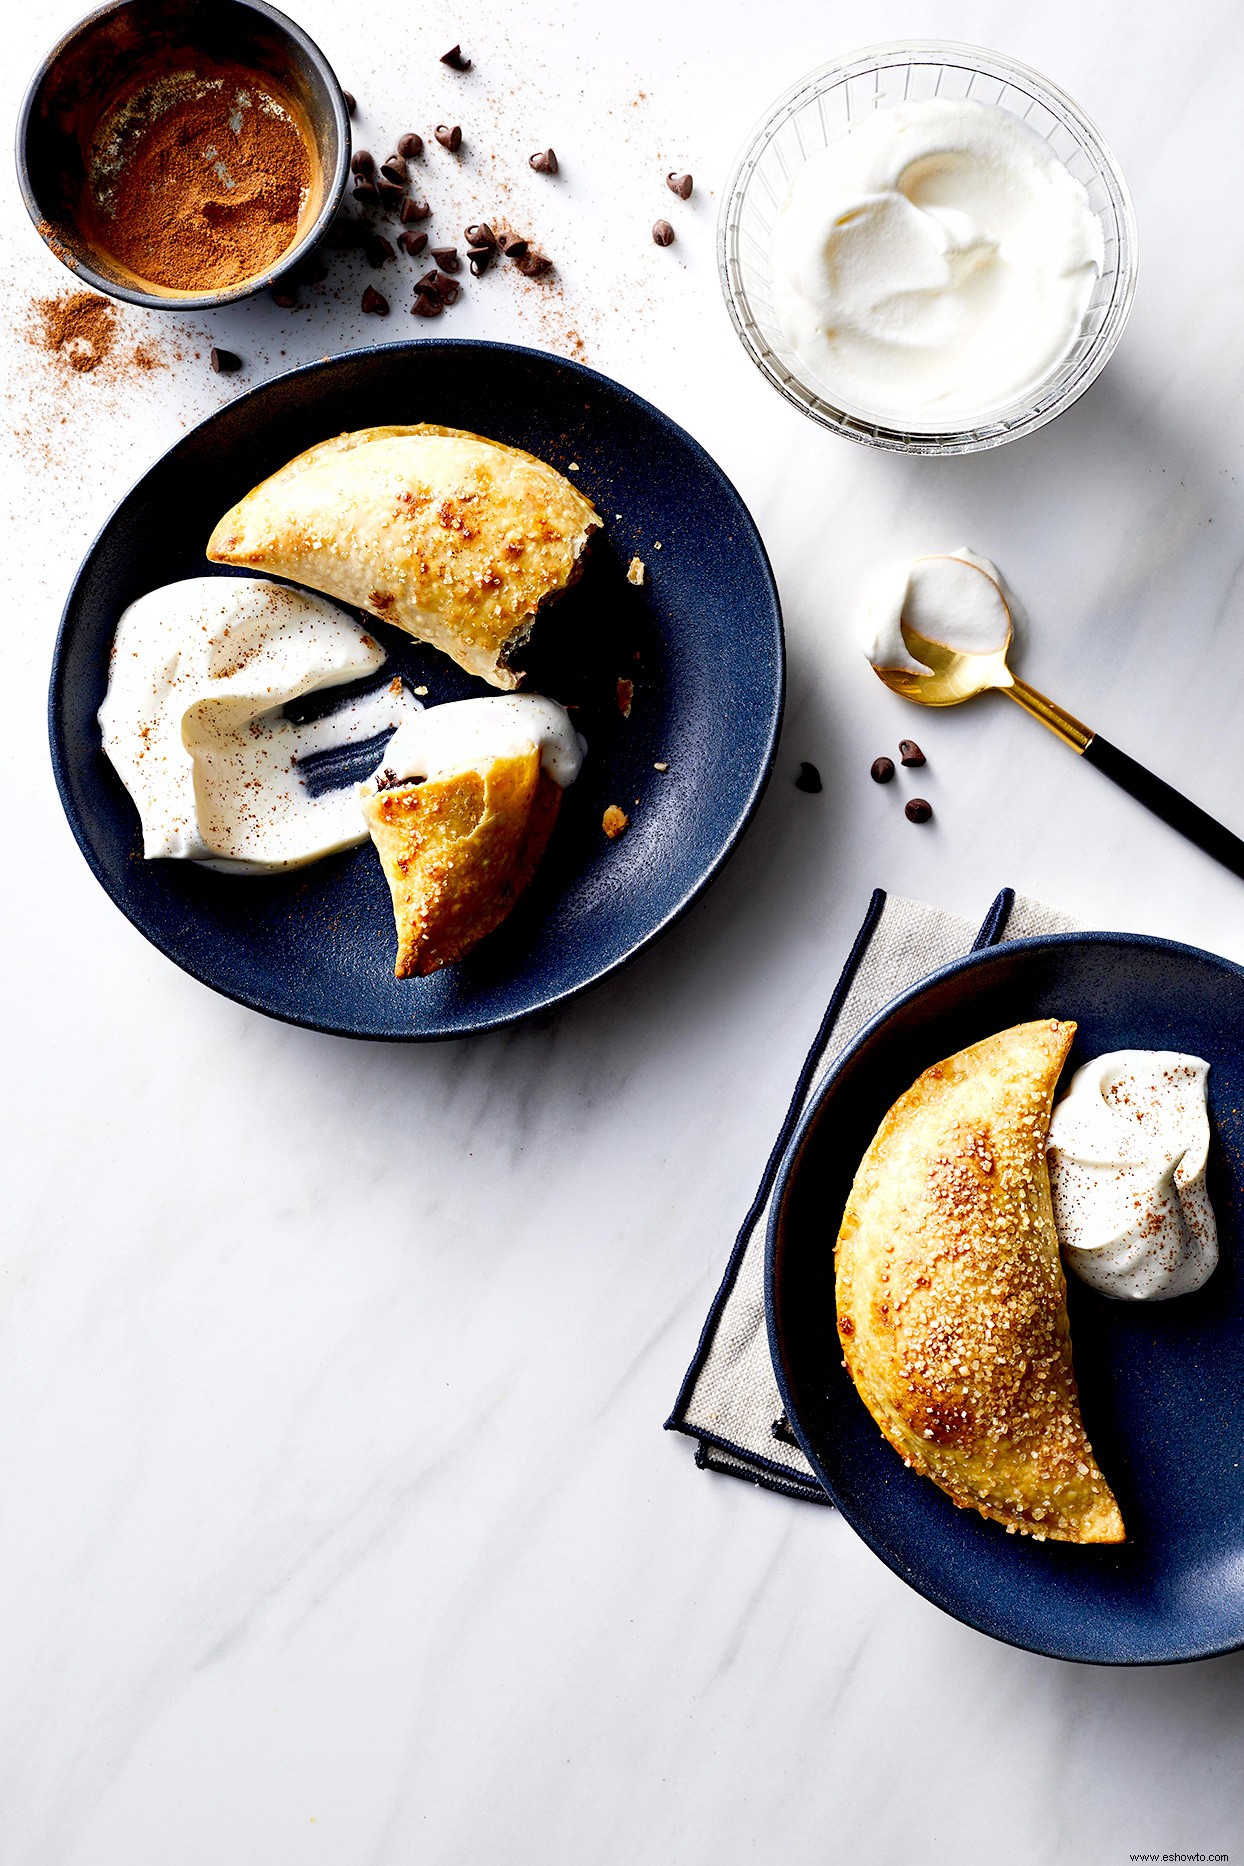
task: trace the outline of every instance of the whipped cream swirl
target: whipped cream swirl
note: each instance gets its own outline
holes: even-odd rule
[[[1055,1108],[1049,1133],[1048,1153],[1055,1220],[1068,1268],[1094,1289],[1123,1300],[1165,1300],[1197,1290],[1210,1277],[1218,1261],[1217,1226],[1206,1183],[1209,1130],[1207,1095],[1209,1064],[1194,1056],[1162,1051],[1119,1051],[1100,1056],[1077,1071],[1063,1100]]]

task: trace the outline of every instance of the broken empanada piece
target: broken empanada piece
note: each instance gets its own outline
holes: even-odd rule
[[[526,452],[457,429],[422,424],[370,428],[337,436],[307,450],[252,490],[219,521],[208,543],[208,559],[277,575],[356,606],[445,652],[462,667],[500,689],[515,689],[520,677],[507,662],[526,639],[543,604],[577,579],[585,546],[601,522],[589,500],[553,467]]]
[[[535,747],[496,759],[483,768],[364,794],[363,811],[390,887],[398,938],[396,977],[424,976],[458,959],[503,922],[532,877],[552,833],[563,790],[542,770],[540,750]]]
[[[1085,1434],[1073,1370],[1065,1285],[1052,1210],[1045,1146],[1054,1092],[1076,1025],[1047,1020],[1006,1029],[930,1068],[890,1109],[857,1172],[836,1245],[838,1327],[846,1364],[860,1396],[887,1439],[910,1467],[931,1478],[958,1504],[1033,1536],[1082,1543],[1118,1543],[1126,1537],[1121,1515]]]

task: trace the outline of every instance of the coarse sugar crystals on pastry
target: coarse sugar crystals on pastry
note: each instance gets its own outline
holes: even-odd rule
[[[1024,1534],[1076,1542],[1123,1541],[1123,1518],[1092,1453],[1081,1417],[1044,1150],[1054,1089],[1074,1035],[1075,1025],[1043,1019],[1001,1032],[929,1068],[889,1111],[857,1171],[836,1246],[838,1327],[846,1364],[860,1396],[887,1439],[911,1467],[930,1478],[955,1501]]]
[[[369,428],[333,437],[298,456],[246,495],[218,522],[208,544],[209,559],[279,575],[348,602],[444,651],[463,668],[501,689],[515,689],[521,679],[509,662],[528,637],[542,607],[578,580],[586,548],[601,522],[590,501],[548,463],[522,450],[461,430],[428,424]]]

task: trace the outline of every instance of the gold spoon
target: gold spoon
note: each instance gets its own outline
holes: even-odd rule
[[[1012,673],[1006,662],[1012,636],[1009,613],[1007,635],[1001,648],[987,652],[964,652],[922,637],[902,622],[901,633],[914,659],[926,664],[930,672],[916,674],[904,669],[877,667],[875,671],[886,685],[910,701],[932,707],[952,706],[990,689],[1002,691],[1147,808],[1238,875],[1244,878],[1244,842],[1201,808],[1079,720]]]

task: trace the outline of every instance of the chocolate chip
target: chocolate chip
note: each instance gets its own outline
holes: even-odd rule
[[[274,288],[270,294],[272,302],[280,308],[288,309],[297,307],[298,301],[296,294],[291,291],[281,288]]]
[[[472,61],[464,56],[459,45],[454,45],[448,52],[442,55],[439,62],[456,70],[464,72],[472,69]]]
[[[495,248],[491,247],[468,248],[467,257],[471,273],[477,278],[482,276],[487,270],[494,256]]]
[[[396,258],[395,249],[383,235],[375,234],[368,240],[365,250],[365,255],[370,265],[377,269],[387,262]]]
[[[517,260],[525,256],[529,249],[529,242],[524,238],[504,229],[497,237],[497,242],[500,249],[506,257]]]
[[[414,288],[416,294],[438,296],[437,285],[438,273],[435,268],[415,281]]]
[[[875,783],[884,784],[891,782],[895,775],[895,766],[892,760],[887,756],[880,756],[871,764],[870,775]]]
[[[408,178],[408,165],[404,156],[399,153],[395,153],[388,156],[380,167],[380,174],[386,179],[392,182],[404,185]]]
[[[411,308],[412,315],[426,317],[434,317],[442,314],[444,307],[440,299],[434,295],[421,293],[417,293]]]
[[[382,205],[391,212],[397,212],[402,206],[406,197],[403,183],[386,180],[377,180],[376,189]]]
[[[458,125],[448,126],[440,123],[434,131],[436,141],[451,152],[456,153],[460,148],[462,141],[462,131]]]
[[[456,249],[452,247],[441,247],[432,249],[432,255],[443,272],[453,273],[461,270],[461,263]]]
[[[468,246],[474,248],[493,248],[497,245],[496,237],[488,223],[477,223],[465,228],[464,237]]]
[[[436,290],[443,304],[449,306],[457,302],[461,294],[461,286],[458,281],[439,273],[436,280]]]
[[[667,187],[676,195],[684,201],[690,198],[693,190],[693,178],[689,173],[679,174],[670,171],[666,178]]]
[[[409,256],[414,257],[422,253],[428,245],[428,234],[424,232],[412,232],[408,231],[402,233],[398,236],[397,243]]]
[[[361,205],[368,207],[379,207],[381,203],[381,197],[376,186],[370,182],[361,180],[355,184],[353,199]]]
[[[424,146],[423,138],[417,133],[407,132],[398,139],[397,148],[399,154],[408,159],[417,159],[422,155]]]
[[[400,218],[403,225],[429,218],[432,210],[426,200],[415,195],[407,195],[401,206]]]
[[[932,806],[923,798],[912,798],[905,806],[905,815],[909,821],[919,824],[927,823],[933,816]]]
[[[242,368],[242,359],[236,354],[230,351],[213,346],[210,351],[210,366],[215,373],[232,373]]]
[[[372,286],[368,286],[364,291],[361,302],[361,309],[365,313],[383,316],[388,316],[390,311],[389,303],[385,297]]]
[[[914,767],[923,766],[926,762],[925,756],[918,745],[913,740],[905,739],[900,742],[899,747],[901,762],[906,767]]]
[[[549,148],[543,151],[538,151],[532,154],[529,159],[529,166],[538,173],[549,175],[556,175],[559,170],[558,160],[553,149]]]
[[[371,179],[375,171],[375,164],[373,156],[366,150],[358,150],[351,157],[351,171],[356,176]]]
[[[348,115],[352,118],[357,114],[357,101],[354,95],[348,91],[342,91],[343,98]]]
[[[663,219],[658,219],[654,224],[652,230],[652,238],[658,246],[667,247],[675,241],[675,231],[669,222]]]
[[[517,269],[524,275],[530,277],[542,276],[552,269],[552,260],[535,248],[516,259]]]
[[[820,793],[823,788],[821,777],[818,768],[809,762],[805,761],[800,764],[799,772],[795,779],[796,788],[804,792],[812,794]]]
[[[323,283],[328,278],[328,268],[319,253],[315,252],[309,255],[292,268],[289,277],[291,282],[300,285],[315,285]]]

